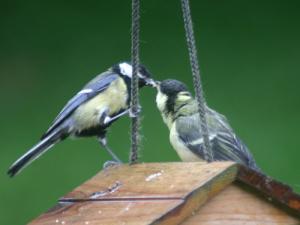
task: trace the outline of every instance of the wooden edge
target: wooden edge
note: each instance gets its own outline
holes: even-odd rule
[[[233,164],[220,174],[214,177],[210,180],[200,187],[195,189],[191,192],[183,199],[184,201],[176,206],[168,212],[163,215],[151,223],[151,225],[170,225],[179,224],[189,217],[195,214],[195,213],[201,206],[205,204],[206,201],[215,195],[220,191],[224,189],[235,180],[238,172],[238,164]]]
[[[267,200],[272,201],[274,200],[274,202],[281,206],[290,213],[299,218],[300,216],[300,195],[294,192],[291,187],[287,185],[275,180],[268,176],[240,164],[239,166],[237,177],[237,181],[247,185],[253,189],[257,192],[261,193]]]

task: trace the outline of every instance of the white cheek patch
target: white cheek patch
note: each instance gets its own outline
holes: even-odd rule
[[[167,96],[163,94],[160,92],[159,92],[156,97],[156,102],[158,109],[162,112],[163,112],[166,106],[167,98]]]
[[[126,63],[122,63],[118,66],[120,67],[120,72],[124,75],[129,76],[127,77],[132,77],[132,66],[130,64]]]

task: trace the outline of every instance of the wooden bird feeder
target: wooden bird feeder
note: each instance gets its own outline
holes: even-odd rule
[[[300,224],[300,196],[294,193],[291,188],[266,176],[245,167],[232,162],[196,163],[185,163],[151,163],[115,166],[105,169],[89,180],[81,185],[59,200],[57,205],[30,223],[32,225],[68,224],[77,225],[147,225],[151,224],[162,225],[215,225],[220,224],[241,225],[251,225],[262,224],[275,225]]]

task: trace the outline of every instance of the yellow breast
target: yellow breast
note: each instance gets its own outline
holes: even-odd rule
[[[190,162],[203,161],[203,159],[202,159],[196,155],[184,145],[184,144],[180,139],[177,134],[176,129],[176,123],[174,123],[170,130],[170,142],[173,147],[176,151],[181,160],[186,162]]]
[[[122,109],[126,108],[127,102],[127,90],[125,82],[121,78],[112,82],[108,88],[104,91],[100,93],[96,96],[86,102],[76,109],[73,116],[75,124],[75,129],[79,130],[89,129],[87,128],[93,127],[99,124],[99,121],[102,114],[106,109],[109,109],[108,114],[110,116]]]

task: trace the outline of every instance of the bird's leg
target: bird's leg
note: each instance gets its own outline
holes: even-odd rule
[[[109,110],[110,109],[107,108],[103,109],[103,110],[100,117],[99,121],[100,125],[104,125],[108,123],[104,122],[108,119],[106,118],[110,118],[109,115]]]
[[[104,162],[103,167],[102,165],[103,169],[106,169],[113,166],[122,165],[120,164],[122,163],[111,160],[107,160],[109,161]]]
[[[105,123],[103,124],[107,124],[117,119],[122,116],[127,115],[125,114],[129,114],[130,117],[135,117],[131,111],[131,109],[128,109],[118,114],[113,117],[109,117],[108,115],[105,117],[103,122]],[[138,110],[137,113],[140,113],[141,111],[141,106],[138,106]]]
[[[107,140],[105,134],[102,134],[98,136],[98,140],[100,144],[110,155],[113,159],[113,160],[119,164],[123,163],[122,162],[114,153],[108,146],[107,144]]]
[[[103,122],[105,123],[103,124],[107,124],[115,120],[124,115],[128,114],[130,110],[128,109],[118,114],[113,117],[106,116]]]

